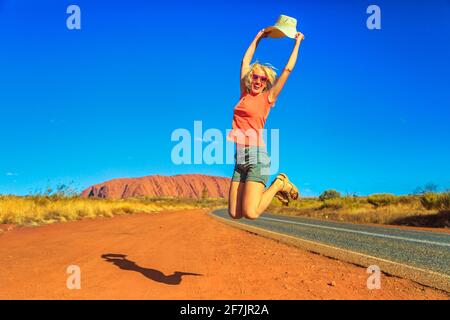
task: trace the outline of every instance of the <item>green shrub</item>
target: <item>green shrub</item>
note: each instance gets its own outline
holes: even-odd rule
[[[439,201],[440,195],[436,193],[432,193],[431,192],[423,194],[420,198],[420,201],[423,207],[428,210],[437,209],[438,209],[439,205]]]
[[[367,202],[375,206],[375,207],[386,206],[398,203],[398,200],[396,196],[391,194],[373,194],[375,195],[371,195],[367,198]]]
[[[354,209],[363,207],[364,204],[366,204],[366,202],[364,198],[353,196],[346,196],[341,198],[343,202],[344,207],[348,209]]]
[[[329,209],[338,210],[343,208],[344,206],[343,200],[339,198],[336,198],[332,199],[324,200],[322,206],[321,205],[320,209]]]
[[[441,210],[450,210],[450,192],[446,192],[446,193],[441,194],[439,198],[439,206]]]
[[[421,203],[425,209],[430,210],[434,209],[439,210],[450,210],[450,192],[445,192],[447,193],[429,193],[423,194],[420,198]]]
[[[319,199],[322,201],[339,198],[341,197],[341,194],[335,190],[325,190],[319,197]]]

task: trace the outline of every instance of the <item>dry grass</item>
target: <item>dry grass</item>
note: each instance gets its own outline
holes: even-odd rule
[[[367,197],[345,197],[329,199],[322,201],[317,198],[304,198],[291,202],[289,207],[283,207],[278,200],[274,199],[268,211],[275,213],[341,221],[360,223],[391,224],[450,228],[450,193],[434,194],[411,196],[374,195]],[[166,197],[118,200],[86,199],[77,197],[57,196],[41,196],[18,197],[14,196],[0,196],[0,224],[36,225],[92,218],[138,213],[154,213],[165,210],[182,210],[200,208],[212,208],[227,207],[227,199],[185,199]]]
[[[440,194],[436,206],[424,205],[424,197],[430,198],[430,196],[404,196],[380,195],[365,197],[345,197],[321,201],[317,198],[305,198],[291,202],[290,207],[284,207],[275,199],[269,208],[269,212],[288,215],[303,216],[315,218],[358,223],[365,223],[388,224],[447,228],[450,227],[449,209],[442,199],[448,199],[448,194]]]
[[[119,215],[138,213],[153,213],[165,210],[181,210],[207,207],[212,208],[226,205],[225,199],[206,199],[202,200],[188,199],[164,198],[131,199],[121,200],[88,199],[76,197],[38,196],[21,197],[13,196],[0,196],[0,224],[33,225],[47,224],[55,222],[62,222],[87,218],[108,217]]]

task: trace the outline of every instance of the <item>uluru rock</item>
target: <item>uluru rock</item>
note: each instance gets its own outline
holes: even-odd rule
[[[186,174],[182,175],[169,176],[155,175],[137,178],[129,178],[115,179],[89,187],[81,193],[81,197],[90,198],[119,199],[141,197],[170,196],[184,198],[201,198],[205,195],[211,198],[227,198],[230,182],[230,178],[197,174]]]

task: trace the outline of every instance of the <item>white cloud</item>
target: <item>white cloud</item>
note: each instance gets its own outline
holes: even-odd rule
[[[19,175],[17,173],[7,172],[5,175],[10,177],[17,176]]]

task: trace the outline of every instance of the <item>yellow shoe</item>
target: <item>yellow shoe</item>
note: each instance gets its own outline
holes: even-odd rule
[[[277,193],[276,196],[283,204],[288,205],[290,199],[296,200],[299,196],[299,193],[297,188],[289,179],[286,174],[282,173],[280,173],[276,178],[275,180],[280,179],[283,183],[283,185],[282,190]]]

